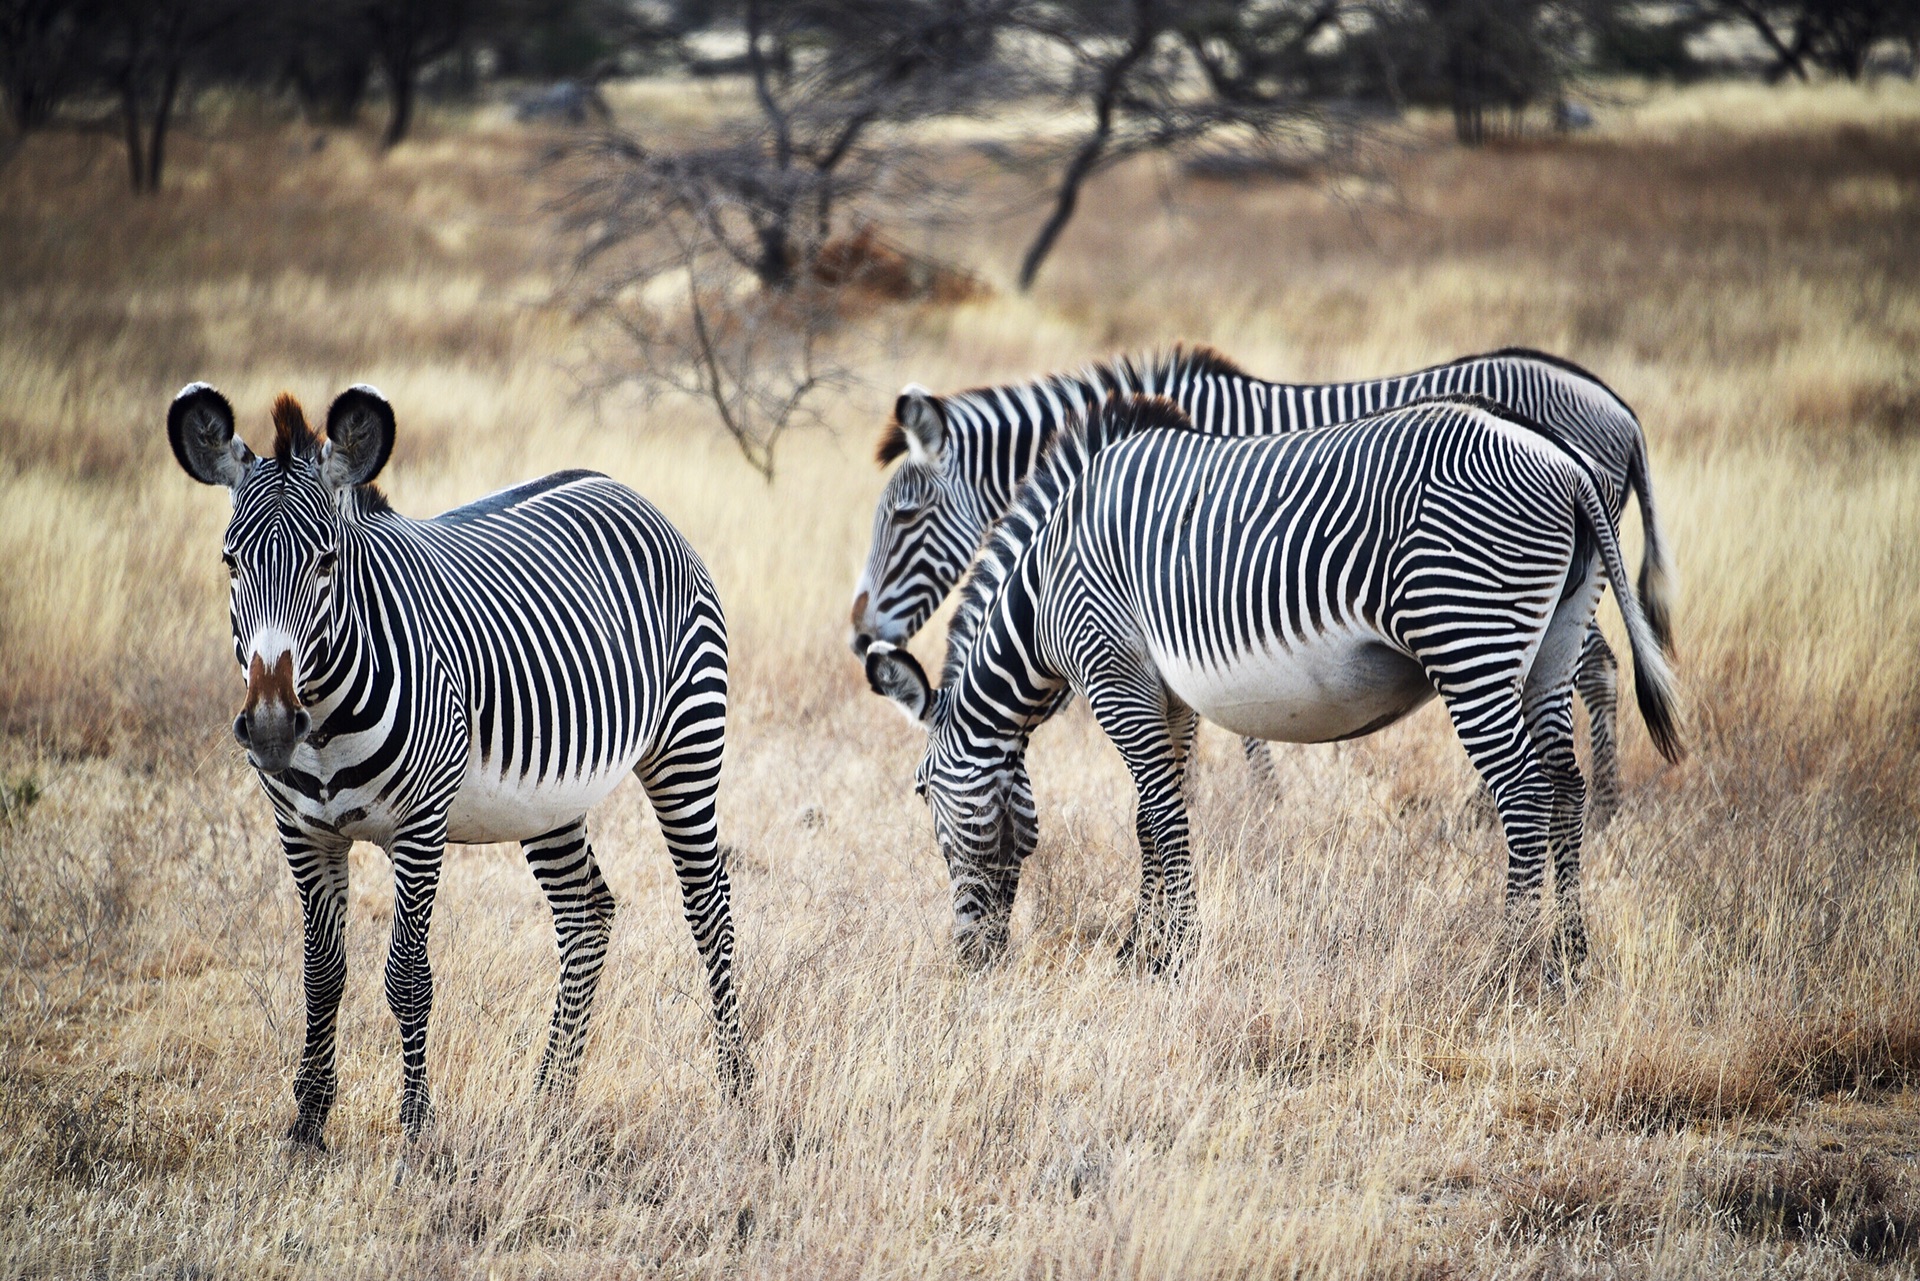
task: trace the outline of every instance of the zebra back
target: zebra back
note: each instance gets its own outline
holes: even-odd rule
[[[1436,396],[1474,395],[1533,422],[1590,463],[1603,500],[1616,519],[1629,489],[1638,493],[1647,536],[1641,583],[1650,621],[1665,644],[1669,635],[1664,548],[1653,509],[1644,435],[1629,406],[1603,382],[1571,362],[1524,348],[1507,348],[1373,381],[1312,385],[1277,383],[1255,378],[1210,348],[1177,346],[1150,359],[1116,358],[1078,371],[920,400],[938,423],[937,440],[897,468],[879,502],[869,556],[858,587],[853,623],[857,635],[903,641],[919,628],[956,583],[997,514],[1005,510],[1055,434],[1115,392],[1163,395],[1180,407],[1200,431],[1236,437],[1316,429]],[[897,413],[883,433],[876,456],[884,465],[913,452],[910,432]]]

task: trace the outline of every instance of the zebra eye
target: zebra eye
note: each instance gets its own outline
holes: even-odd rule
[[[329,550],[322,553],[317,560],[315,570],[316,575],[324,578],[332,575],[337,566],[338,557],[336,552]]]
[[[239,568],[237,559],[229,552],[222,554],[222,561],[230,578],[237,576]]]

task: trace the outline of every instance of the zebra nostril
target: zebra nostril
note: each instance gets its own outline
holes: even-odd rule
[[[863,632],[855,632],[851,639],[850,644],[855,656],[864,659],[875,638]]]
[[[234,737],[241,746],[245,747],[250,746],[250,736],[247,717],[244,712],[236,717],[233,723],[233,729]]]
[[[303,708],[295,711],[292,724],[294,741],[298,742],[306,738],[311,728],[311,715]]]

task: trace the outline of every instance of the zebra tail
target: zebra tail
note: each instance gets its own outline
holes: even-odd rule
[[[1640,600],[1650,628],[1664,654],[1670,659],[1675,653],[1669,596],[1672,590],[1672,575],[1663,537],[1657,519],[1652,491],[1644,434],[1639,439],[1629,479],[1639,505],[1644,535],[1644,550],[1638,581]]]
[[[1611,584],[1627,630],[1634,667],[1636,700],[1655,746],[1666,760],[1676,763],[1686,755],[1679,728],[1679,705],[1674,675],[1666,660],[1656,632],[1630,584],[1616,534],[1607,511],[1587,474],[1575,471],[1574,476],[1582,512],[1600,550],[1604,571]],[[1649,546],[1655,545],[1650,533]]]

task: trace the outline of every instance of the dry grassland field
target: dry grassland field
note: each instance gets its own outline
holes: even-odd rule
[[[696,406],[576,395],[591,335],[550,299],[561,262],[530,135],[496,110],[436,118],[384,160],[367,137],[206,119],[182,127],[164,195],[135,203],[107,138],[37,138],[0,172],[0,1276],[1611,1277],[1914,1275],[1920,1238],[1920,88],[1867,86],[1623,88],[1595,131],[1463,152],[1415,120],[1369,186],[1197,183],[1143,160],[1097,179],[1030,300],[1008,284],[1037,207],[927,244],[997,287],[965,305],[888,312],[816,431],[790,438],[771,487],[747,469]],[[1304,380],[1379,374],[1515,342],[1556,351],[1597,371],[1639,411],[1678,572],[1679,661],[1692,755],[1668,768],[1624,711],[1626,805],[1585,857],[1592,960],[1570,997],[1508,981],[1500,922],[1503,847],[1440,706],[1359,743],[1276,749],[1279,794],[1255,792],[1231,736],[1203,727],[1193,816],[1202,942],[1174,981],[1116,966],[1139,875],[1127,775],[1083,707],[1044,727],[1030,752],[1042,823],[1005,965],[973,975],[952,963],[947,878],[911,780],[923,738],[866,688],[844,632],[881,476],[870,456],[894,390],[909,379],[950,390],[1185,339],[1212,342],[1257,373]],[[734,674],[721,834],[732,845],[740,994],[758,1085],[736,1105],[717,1086],[706,995],[665,850],[636,783],[595,812],[596,846],[622,907],[573,1106],[532,1094],[557,974],[550,914],[514,846],[450,850],[432,932],[434,1129],[411,1145],[398,1128],[399,1038],[381,990],[392,876],[378,848],[354,849],[340,1095],[323,1156],[284,1141],[302,1027],[299,910],[263,797],[227,727],[241,700],[218,550],[227,502],[183,477],[164,441],[168,399],[196,377],[227,391],[257,449],[283,388],[316,413],[349,382],[376,383],[396,406],[400,436],[382,484],[400,510],[422,516],[551,469],[597,467],[652,497],[704,555],[727,603]],[[623,115],[701,110],[702,88],[633,89]],[[932,665],[939,625],[913,643]]]

